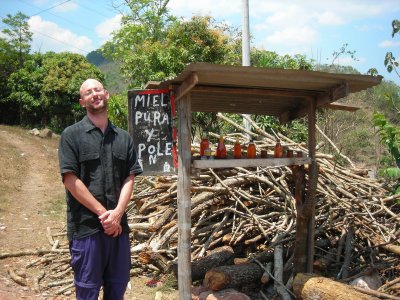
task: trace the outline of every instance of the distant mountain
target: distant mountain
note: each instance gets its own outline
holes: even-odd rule
[[[94,65],[99,66],[101,65],[109,62],[102,54],[100,50],[94,50],[96,51],[91,51],[91,52],[87,54],[86,59],[91,63]]]
[[[99,49],[89,53],[86,57],[89,62],[94,65],[98,67],[105,75],[105,81],[104,83],[108,91],[112,94],[123,93],[127,90],[128,84],[124,79],[120,72],[120,64],[116,62],[107,60],[102,54]]]

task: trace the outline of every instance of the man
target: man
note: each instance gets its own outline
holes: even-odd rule
[[[66,128],[61,136],[59,147],[59,160],[62,179],[66,188],[67,202],[67,234],[70,242],[71,264],[74,271],[74,277],[77,299],[98,299],[100,289],[103,285],[104,299],[122,299],[130,278],[130,251],[129,230],[125,210],[133,190],[134,177],[142,172],[138,163],[132,140],[127,132],[113,125],[108,119],[107,104],[110,95],[100,82],[94,79],[87,79],[80,88],[80,105],[86,109],[86,116],[79,122]]]

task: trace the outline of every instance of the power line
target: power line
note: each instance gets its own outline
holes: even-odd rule
[[[103,14],[100,12],[91,8],[89,8],[85,6],[80,3],[79,5],[87,10],[91,12],[93,12],[101,16],[108,18],[110,18],[110,16],[108,16],[104,14]]]
[[[81,24],[72,21],[55,14],[54,14],[48,11],[71,1],[72,0],[66,0],[64,1],[56,4],[48,8],[41,10],[34,14],[30,16],[29,17],[29,18],[35,16],[36,16],[44,12],[45,12],[54,16],[57,18],[62,19],[66,21],[71,24],[71,23],[75,24],[81,28],[84,29],[88,30],[89,32],[93,32],[93,29],[87,27]],[[86,53],[90,53],[89,51],[81,49],[80,48],[65,42],[47,34],[40,32],[39,31],[30,29],[33,33],[36,33],[56,41],[60,43]],[[80,4],[78,5],[91,12],[104,17],[109,18],[111,17],[109,16],[108,16],[98,11]],[[21,2],[25,4],[35,8],[38,9],[38,7],[30,3],[23,0],[18,0]],[[2,26],[4,27],[0,27],[0,29],[7,27],[8,26]]]
[[[38,15],[42,13],[42,12],[46,12],[46,13],[51,15],[55,17],[63,20],[66,21],[71,24],[74,24],[82,28],[87,30],[92,31],[92,29],[68,19],[60,16],[48,11],[49,10],[67,2],[69,2],[72,0],[68,0],[63,2],[46,9],[43,10],[30,16],[30,17]],[[32,7],[38,8],[37,6],[33,5],[22,0],[19,0],[19,1]]]
[[[66,3],[72,1],[70,0],[66,0],[66,1],[59,3],[51,7],[40,11],[35,14],[34,14],[29,17],[35,16],[52,9],[62,5]]]
[[[54,40],[65,45],[69,46],[81,51],[85,52],[87,54],[91,52],[86,50],[85,50],[72,45],[65,42],[57,39],[53,37],[43,33],[36,31],[33,32],[37,33],[46,37]]]

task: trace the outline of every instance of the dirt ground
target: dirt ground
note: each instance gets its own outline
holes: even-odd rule
[[[27,129],[0,125],[0,255],[21,250],[51,249],[46,233],[47,228],[62,229],[65,225],[65,209],[64,188],[61,182],[58,167],[57,150],[59,137],[55,136],[51,138],[42,138],[29,134]],[[8,274],[8,270],[22,270],[31,260],[39,258],[36,256],[22,256],[11,258],[0,258],[0,299],[4,300],[25,299],[76,299],[73,295],[69,296],[57,297],[49,295],[44,291],[36,293],[30,288],[16,284]],[[162,299],[178,299],[177,291],[147,287],[145,283],[152,279],[145,277],[131,277],[131,288],[126,291],[125,299],[147,300],[154,299],[156,292],[162,293]]]

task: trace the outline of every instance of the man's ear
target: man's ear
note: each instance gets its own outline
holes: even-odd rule
[[[84,100],[80,99],[79,98],[79,102],[81,106],[81,107],[85,108],[85,104]]]
[[[107,101],[110,97],[110,95],[107,89],[104,89],[104,91]]]

